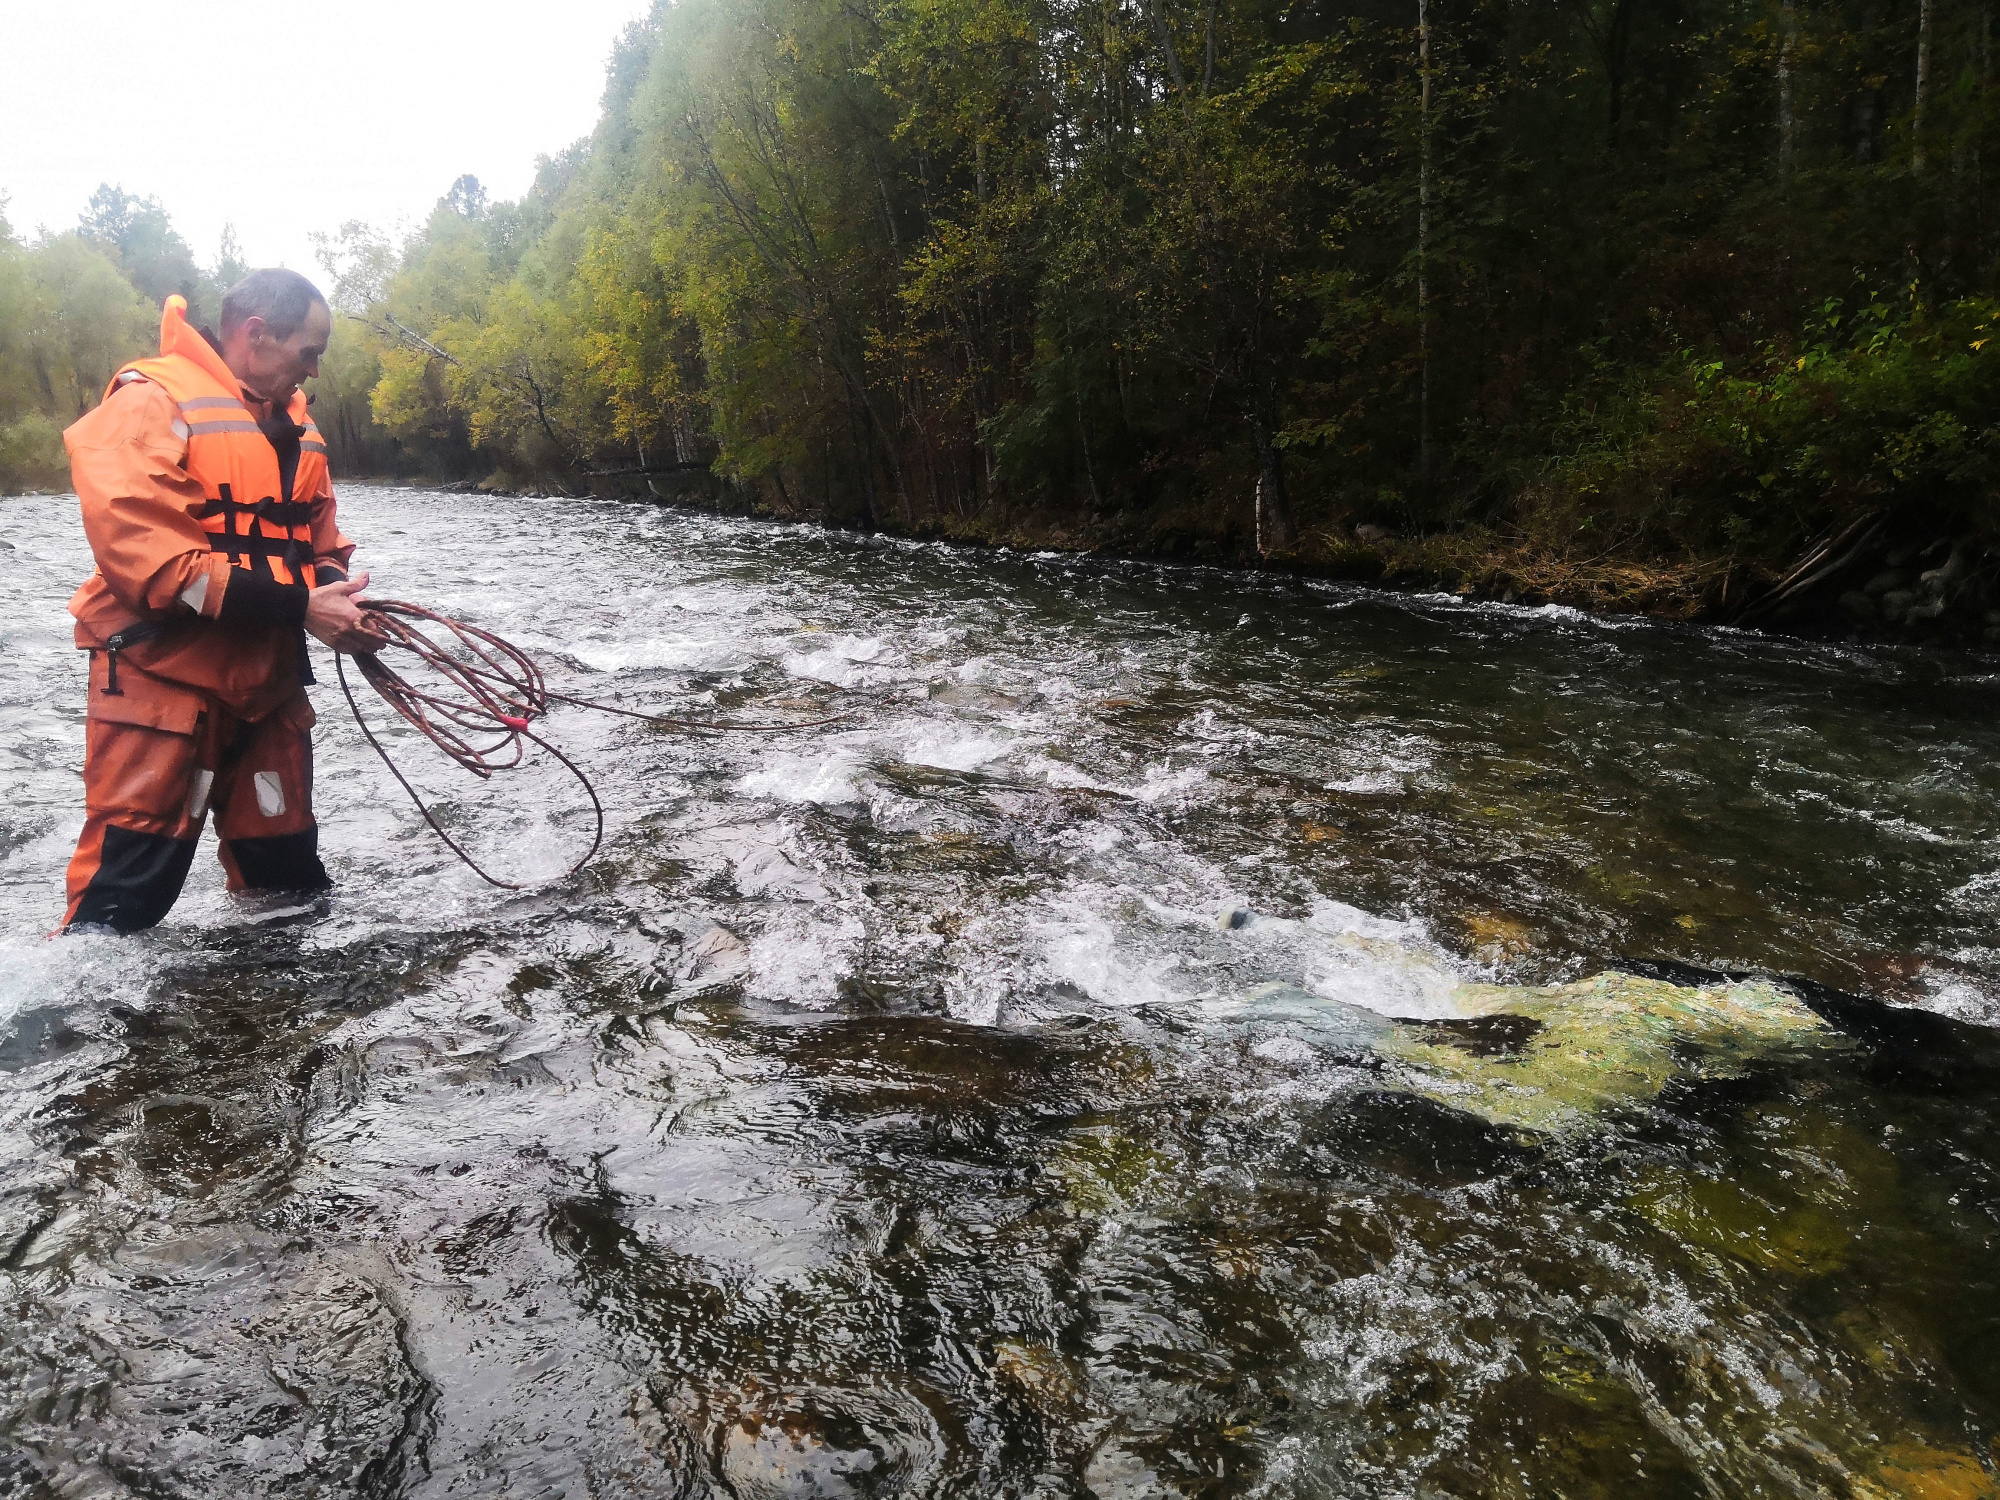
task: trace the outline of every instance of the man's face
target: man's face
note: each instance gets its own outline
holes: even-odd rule
[[[318,375],[318,364],[330,338],[331,317],[327,307],[315,304],[297,329],[288,338],[278,339],[260,317],[249,317],[225,343],[225,356],[232,370],[251,392],[281,408],[287,404],[303,380]]]

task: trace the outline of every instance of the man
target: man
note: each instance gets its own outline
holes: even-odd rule
[[[298,384],[316,373],[332,327],[327,302],[310,282],[292,271],[255,270],[224,295],[219,340],[187,324],[185,299],[169,297],[163,313],[159,357],[129,363],[113,378],[102,403],[64,434],[85,529],[98,568],[70,600],[77,646],[90,650],[84,829],[68,871],[65,926],[134,931],[158,924],[178,898],[211,807],[230,890],[318,891],[330,883],[319,858],[312,812],[308,632],[338,651],[372,649],[357,600],[368,577],[346,578],[353,545],[338,529],[324,445]]]

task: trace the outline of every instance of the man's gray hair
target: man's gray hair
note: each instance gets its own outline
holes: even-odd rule
[[[266,268],[250,272],[223,295],[219,328],[224,339],[251,317],[262,318],[270,332],[279,339],[289,338],[305,321],[314,305],[327,307],[326,298],[310,280],[295,271],[282,268]]]

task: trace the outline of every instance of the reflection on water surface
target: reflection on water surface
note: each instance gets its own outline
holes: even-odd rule
[[[43,942],[78,819],[81,679],[60,605],[86,565],[70,502],[0,500],[18,605],[0,625],[8,800],[0,816],[0,1489],[35,1495],[1991,1496],[2000,1418],[1995,1087],[2000,1081],[2000,691],[1989,665],[1188,571],[958,552],[632,507],[355,489],[344,503],[381,590],[467,616],[545,654],[559,685],[702,713],[854,716],[839,727],[754,740],[690,736],[564,710],[553,727],[606,791],[609,852],[573,881],[520,896],[485,888],[425,831],[322,687],[322,836],[341,890],[312,908],[230,902],[206,854],[176,916],[148,937]],[[516,875],[560,871],[588,825],[556,766],[478,786],[391,733],[453,827]]]

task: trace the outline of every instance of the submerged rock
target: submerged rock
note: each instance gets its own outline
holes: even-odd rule
[[[1536,946],[1534,933],[1526,923],[1505,913],[1491,910],[1464,913],[1459,920],[1471,944],[1473,955],[1483,962],[1494,964],[1520,959],[1533,952]]]
[[[2000,1485],[1972,1453],[1962,1448],[1935,1448],[1921,1441],[1907,1439],[1885,1447],[1872,1474],[1857,1477],[1852,1486],[1856,1500],[1950,1500],[1989,1500],[2000,1491]]]
[[[1836,1120],[1779,1106],[1744,1117],[1761,1147],[1737,1157],[1728,1173],[1693,1171],[1661,1162],[1644,1171],[1625,1201],[1640,1217],[1684,1244],[1801,1279],[1831,1274],[1847,1265],[1860,1235],[1873,1223],[1894,1219],[1899,1188],[1897,1160],[1878,1138]],[[1863,1347],[1883,1348],[1879,1330]]]
[[[993,1374],[1014,1386],[1035,1409],[1058,1419],[1072,1419],[1088,1407],[1087,1378],[1074,1362],[1051,1347],[1010,1338],[995,1344],[992,1357]]]
[[[1323,996],[1284,983],[1268,983],[1251,989],[1233,1010],[1232,1019],[1280,1022],[1307,1030],[1316,1043],[1346,1049],[1365,1050],[1379,1048],[1395,1035],[1398,1026],[1391,1019],[1359,1006]]]
[[[1883,618],[1891,623],[1899,622],[1916,602],[1917,596],[1914,591],[1907,589],[1895,589],[1883,594],[1878,601]]]
[[[1408,1066],[1406,1081],[1416,1092],[1503,1125],[1556,1133],[1579,1128],[1606,1107],[1649,1103],[1676,1075],[1735,1077],[1751,1059],[1797,1045],[1841,1045],[1842,1039],[1799,1000],[1764,980],[1695,988],[1613,971],[1571,984],[1546,987],[1464,985],[1452,998],[1459,1020],[1400,1026],[1375,1045]]]
[[[1803,1277],[1828,1274],[1846,1265],[1854,1235],[1846,1222],[1828,1207],[1812,1203],[1787,1203],[1777,1206],[1753,1187],[1731,1180],[1681,1173],[1665,1174],[1628,1200],[1629,1205],[1658,1228],[1684,1243],[1732,1255],[1755,1266]]]

